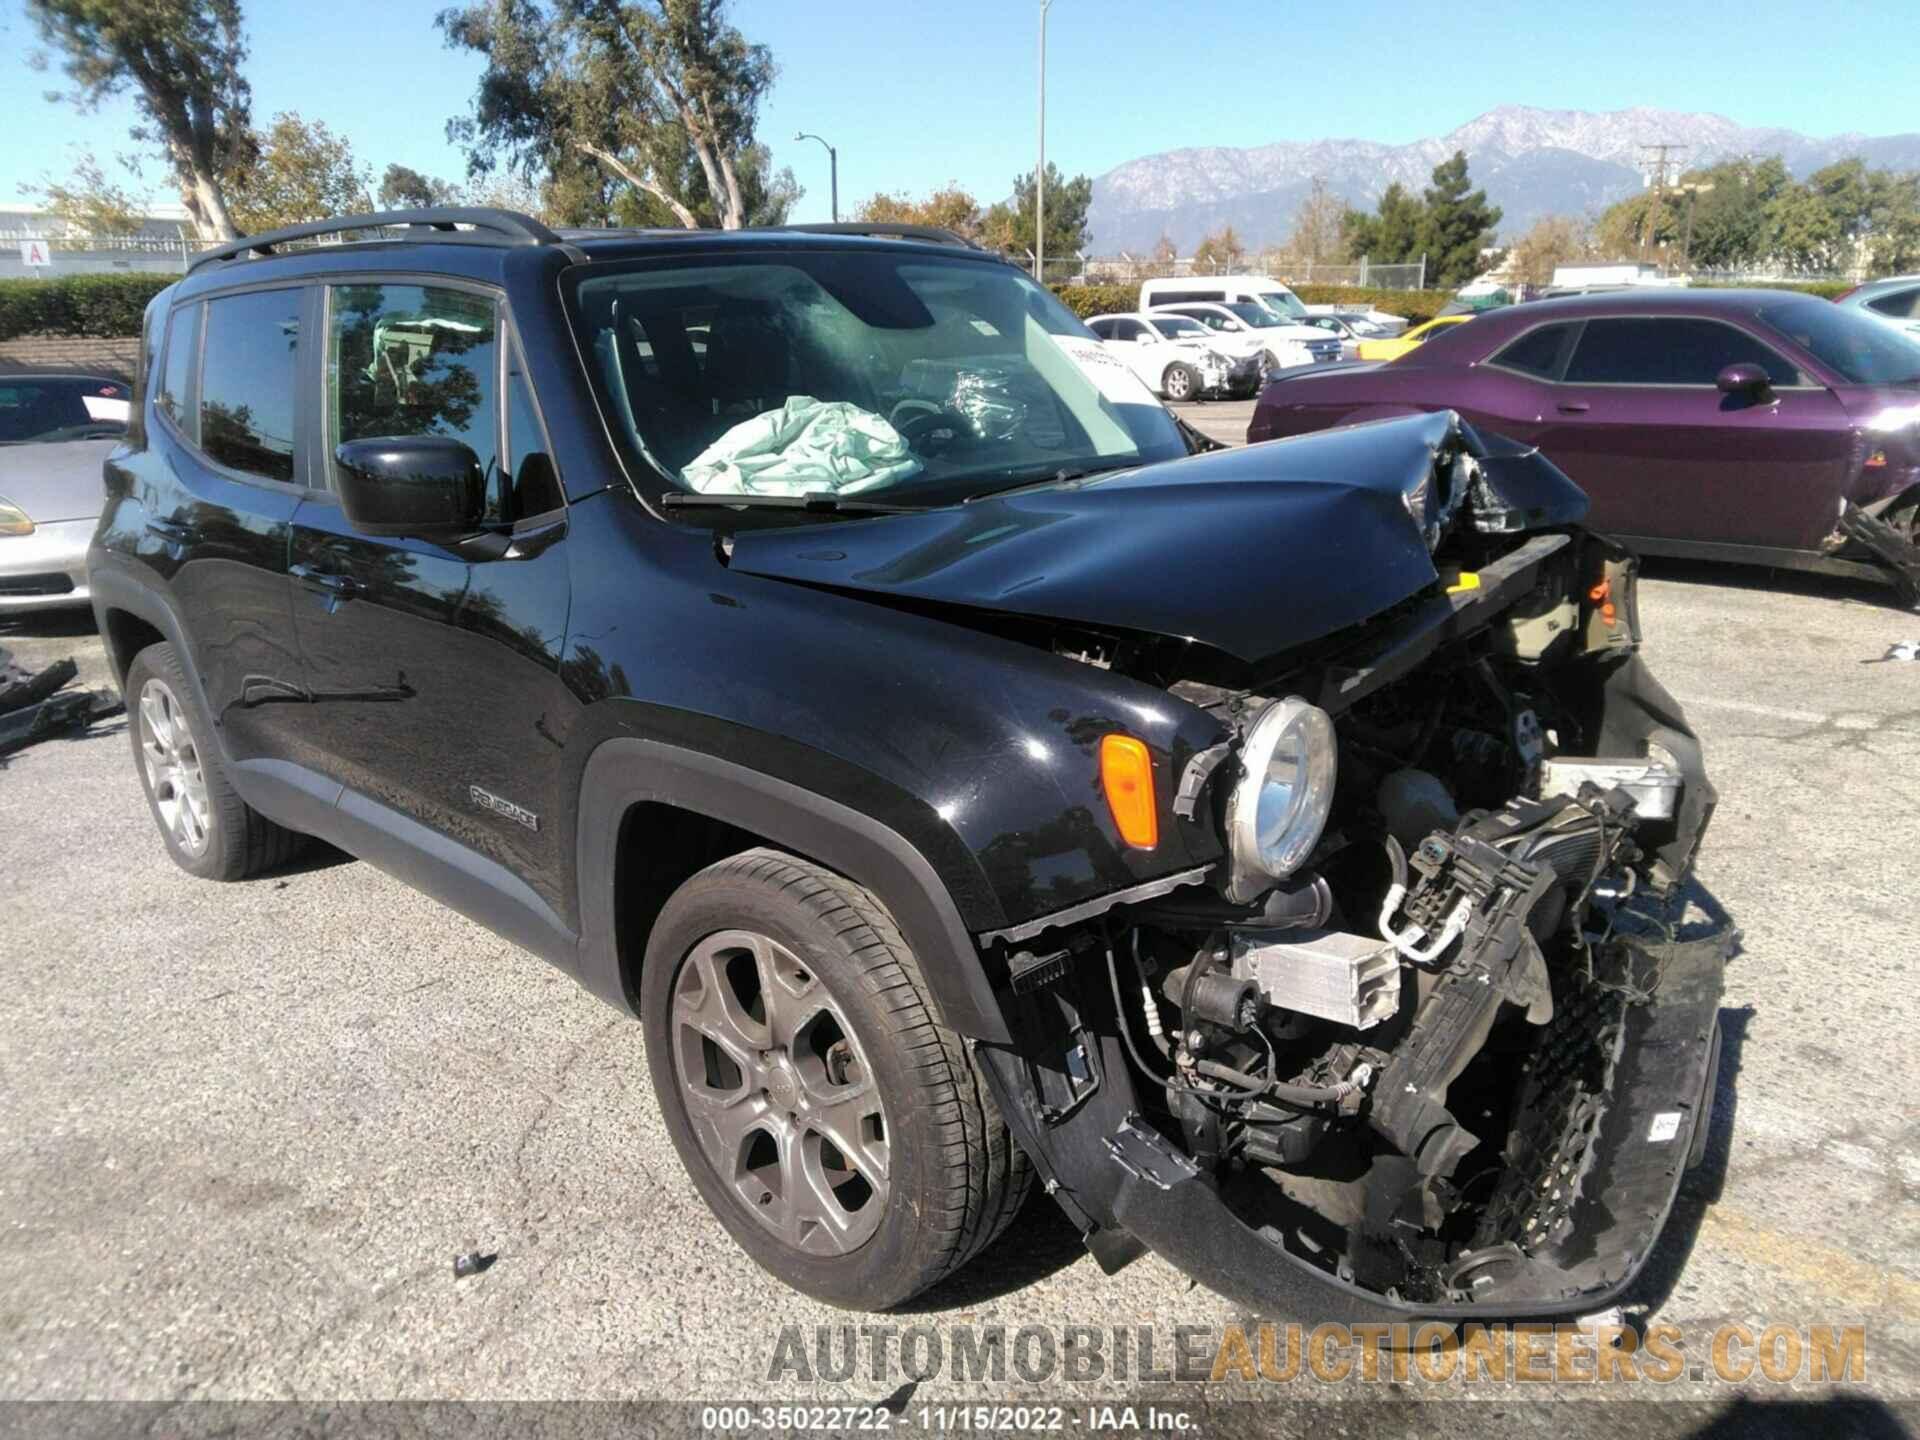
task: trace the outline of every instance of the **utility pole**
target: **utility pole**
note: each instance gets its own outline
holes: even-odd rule
[[[1046,21],[1052,0],[1039,0],[1038,76],[1038,151],[1035,175],[1035,216],[1034,279],[1044,285],[1044,187],[1046,175],[1045,137]]]
[[[1679,157],[1690,147],[1683,144],[1660,142],[1643,144],[1638,147],[1644,166],[1651,166],[1650,188],[1654,191],[1652,201],[1643,213],[1639,243],[1639,259],[1645,261],[1650,230],[1663,205],[1668,168],[1671,163],[1678,178]]]
[[[837,195],[837,149],[818,135],[802,132],[795,135],[796,142],[808,139],[816,140],[826,148],[829,154],[830,160],[831,211],[834,223],[839,222]]]

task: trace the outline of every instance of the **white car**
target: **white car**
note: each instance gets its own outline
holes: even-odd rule
[[[1145,313],[1153,315],[1172,314],[1196,320],[1212,332],[1214,344],[1232,359],[1252,358],[1262,371],[1299,367],[1341,359],[1340,339],[1322,329],[1282,318],[1260,303],[1244,300],[1219,303],[1177,303],[1151,306]]]
[[[1310,314],[1301,322],[1335,336],[1340,341],[1342,359],[1357,359],[1359,344],[1365,340],[1384,338],[1377,329],[1355,316],[1335,314]]]
[[[1332,304],[1310,306],[1306,323],[1312,323],[1322,316],[1331,316],[1350,326],[1362,339],[1393,338],[1408,328],[1408,319],[1381,310],[1376,307]]]
[[[1104,314],[1090,318],[1087,325],[1109,350],[1159,396],[1175,401],[1252,393],[1258,386],[1258,367],[1245,358],[1236,361],[1223,352],[1206,326],[1191,318],[1161,313],[1135,313]]]

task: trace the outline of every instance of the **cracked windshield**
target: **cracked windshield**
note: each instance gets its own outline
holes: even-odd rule
[[[753,261],[639,269],[585,280],[572,295],[594,385],[640,471],[655,469],[684,491],[726,495],[878,494],[895,503],[936,503],[1057,476],[1076,476],[1180,456],[1186,451],[1170,415],[1055,300],[1013,268],[996,262],[824,252]]]

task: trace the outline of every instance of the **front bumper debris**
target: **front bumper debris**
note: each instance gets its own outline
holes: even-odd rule
[[[1104,1266],[1111,1268],[1150,1248],[1216,1292],[1263,1315],[1355,1323],[1421,1320],[1517,1320],[1589,1314],[1618,1300],[1644,1268],[1673,1205],[1686,1170],[1704,1154],[1720,1043],[1717,1015],[1731,931],[1703,939],[1639,950],[1643,964],[1658,963],[1659,981],[1650,1001],[1599,1013],[1569,1003],[1540,1054],[1550,1071],[1558,1054],[1561,1074],[1586,1073],[1595,1046],[1608,1056],[1604,1090],[1576,1093],[1548,1072],[1529,1085],[1536,1116],[1529,1153],[1514,1155],[1506,1193],[1489,1210],[1489,1227],[1551,1229],[1546,1241],[1495,1239],[1455,1261],[1443,1283],[1422,1293],[1368,1290],[1347,1264],[1330,1267],[1316,1256],[1312,1237],[1264,1224],[1140,1115],[1117,1041],[1081,1033],[1081,1045],[1099,1044],[1100,1087],[1051,1125],[1041,1116],[1039,1095],[1051,1084],[1073,1085],[1069,1075],[1004,1047],[979,1048],[1005,1113],[1054,1194]],[[1566,1148],[1576,1131],[1583,1139],[1577,1159]]]
[[[1839,534],[1861,546],[1892,571],[1909,603],[1920,603],[1920,548],[1907,536],[1880,517],[1880,506],[1862,507],[1843,500],[1837,529]]]

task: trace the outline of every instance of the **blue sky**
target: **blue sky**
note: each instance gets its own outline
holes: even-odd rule
[[[1640,105],[1719,112],[1747,125],[1778,125],[1814,134],[1920,131],[1920,90],[1886,54],[1906,54],[1920,29],[1912,0],[1831,0],[1815,10],[1784,0],[1746,0],[1737,6],[1675,6],[1671,0],[1614,0],[1564,9],[1534,0],[1458,0],[1441,6],[1368,0],[1284,8],[1267,0],[1054,0],[1049,20],[1048,155],[1070,173],[1097,174],[1137,155],[1183,146],[1354,137],[1397,143],[1444,132],[1501,103],[1601,110]],[[955,179],[985,200],[1003,196],[1034,154],[1037,0],[979,0],[957,5],[904,0],[734,0],[736,24],[775,51],[782,73],[763,115],[761,133],[808,190],[795,219],[826,219],[829,187],[825,151],[790,139],[798,128],[821,133],[840,147],[842,209],[879,189],[922,191]],[[466,107],[478,65],[443,49],[430,19],[445,0],[251,0],[247,7],[256,116],[292,109],[344,132],[377,175],[389,160],[453,178],[463,163],[443,138],[446,120]],[[129,105],[86,116],[40,98],[58,76],[31,72],[24,58],[37,42],[20,0],[0,1],[0,204],[88,147],[104,159],[128,148]],[[164,196],[161,167],[148,165],[149,184]]]

